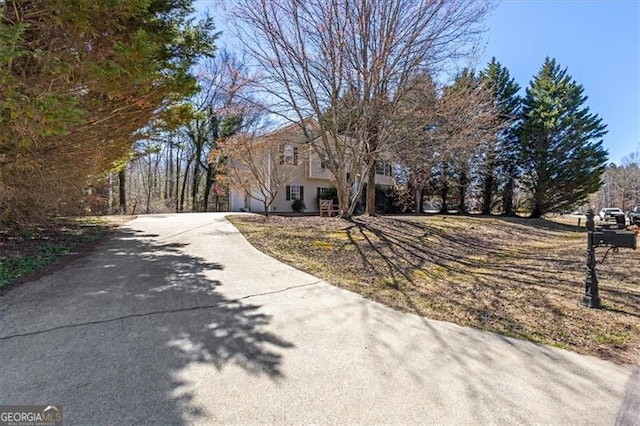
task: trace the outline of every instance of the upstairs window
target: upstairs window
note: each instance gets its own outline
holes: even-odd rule
[[[320,166],[322,170],[326,169],[329,162],[329,158],[328,154],[325,154],[321,159]]]
[[[392,167],[390,162],[384,161],[382,162],[378,162],[376,166],[376,175],[388,176],[392,176]]]
[[[280,164],[287,165],[298,165],[298,148],[287,144],[282,147],[280,154]]]

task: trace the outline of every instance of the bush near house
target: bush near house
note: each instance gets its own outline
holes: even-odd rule
[[[413,212],[412,198],[407,189],[397,185],[390,187],[376,185],[376,212],[379,214],[384,214],[409,213]]]
[[[296,212],[300,213],[306,210],[306,206],[305,202],[301,199],[296,199],[292,204],[292,209]]]

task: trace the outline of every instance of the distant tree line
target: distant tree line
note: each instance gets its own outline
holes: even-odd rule
[[[518,213],[539,217],[547,212],[568,209],[582,204],[601,187],[601,177],[606,168],[607,154],[601,143],[607,127],[584,104],[586,100],[581,87],[552,59],[547,58],[538,73],[529,84],[523,98],[518,95],[520,87],[511,77],[507,69],[494,59],[479,74],[465,70],[453,84],[442,91],[425,97],[432,106],[435,116],[425,123],[426,133],[408,147],[401,145],[397,155],[398,162],[406,169],[406,186],[415,190],[416,201],[414,211],[420,211],[422,198],[437,199],[442,213],[454,209],[460,212],[474,211],[479,213],[514,215]],[[469,87],[475,86],[487,93],[493,109],[488,109],[486,103],[471,96],[467,90],[451,107],[458,118],[467,107],[470,118],[447,134],[437,137],[439,132],[450,127],[451,119],[442,119],[446,114],[439,114],[438,100],[442,103],[450,92],[460,90],[461,81]]]
[[[520,88],[503,65],[494,59],[481,71],[464,69],[448,82],[437,81],[444,69],[468,53],[483,32],[481,23],[493,7],[493,2],[416,2],[407,0],[297,1],[238,0],[230,7],[232,16],[242,24],[240,41],[248,55],[246,60],[226,51],[215,52],[213,21],[193,19],[193,1],[164,0],[99,2],[54,0],[7,0],[0,3],[0,218],[3,224],[43,220],[52,215],[88,211],[99,213],[145,213],[163,211],[206,211],[227,209],[229,183],[228,154],[250,154],[252,143],[265,152],[273,149],[256,142],[271,118],[301,126],[332,176],[341,215],[349,218],[360,204],[370,216],[379,210],[374,183],[375,169],[386,160],[395,163],[399,186],[394,191],[406,211],[421,212],[426,201],[437,200],[440,210],[512,215],[518,213],[534,216],[579,205],[600,189],[608,155],[601,145],[607,127],[586,106],[584,91],[553,58],[546,60],[521,97]],[[310,133],[306,124],[310,118],[320,127]]]
[[[591,197],[590,201],[587,207],[594,207],[597,213],[601,208],[610,207],[618,207],[625,211],[629,211],[635,207],[640,205],[640,150],[623,158],[620,165],[611,164],[607,167],[602,176],[603,185],[599,191]]]

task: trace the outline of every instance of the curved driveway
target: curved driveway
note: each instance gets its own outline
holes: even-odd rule
[[[125,226],[88,256],[74,261],[58,272],[14,288],[0,297],[0,404],[62,404],[65,424],[217,424],[291,423],[428,424],[640,424],[640,376],[633,368],[497,335],[398,312],[333,286],[276,261],[254,249],[221,214],[143,215]]]

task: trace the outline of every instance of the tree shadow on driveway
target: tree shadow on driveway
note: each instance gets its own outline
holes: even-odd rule
[[[282,377],[283,350],[294,345],[269,331],[270,317],[261,311],[261,306],[223,297],[217,288],[224,284],[216,279],[216,273],[224,269],[223,265],[185,254],[181,243],[164,243],[150,236],[136,235],[135,231],[121,230],[89,256],[75,261],[61,271],[8,292],[0,298],[2,319],[0,326],[0,385],[3,404],[43,403],[63,405],[65,422],[69,424],[183,424],[196,421],[204,415],[203,408],[194,401],[194,390],[198,386],[213,386],[225,369],[236,373],[276,380]],[[208,377],[200,377],[188,372],[194,364],[210,372]]]

